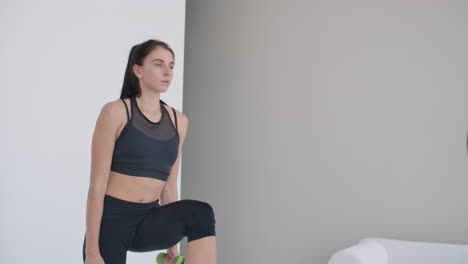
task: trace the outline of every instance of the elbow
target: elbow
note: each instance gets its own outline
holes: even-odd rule
[[[98,182],[90,184],[88,192],[88,195],[91,196],[104,197],[105,194],[107,190],[107,182],[102,183]]]

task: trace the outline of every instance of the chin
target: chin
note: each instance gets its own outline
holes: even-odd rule
[[[165,86],[161,87],[157,87],[153,89],[153,90],[157,92],[162,93],[166,92],[168,89],[168,87],[164,87]]]

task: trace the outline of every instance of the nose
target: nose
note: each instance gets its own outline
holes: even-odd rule
[[[164,74],[166,75],[170,75],[172,71],[173,70],[169,67],[165,67]]]

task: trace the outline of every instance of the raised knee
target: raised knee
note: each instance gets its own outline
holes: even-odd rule
[[[205,213],[212,214],[214,214],[214,210],[213,208],[209,203],[201,201],[197,201],[199,202],[198,207],[199,205],[201,209],[199,209]]]
[[[216,221],[213,207],[208,203],[201,201],[194,200],[190,200],[189,212],[191,212],[188,220],[190,228],[190,233],[188,236],[188,241],[201,238],[206,236],[215,235],[215,227]]]
[[[214,212],[213,208],[209,203],[197,200],[186,199],[184,200],[187,206],[192,211],[198,214],[214,214]]]

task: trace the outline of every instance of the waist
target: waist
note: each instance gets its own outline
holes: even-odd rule
[[[128,219],[128,217],[135,219],[135,217],[139,218],[144,216],[150,211],[154,208],[159,207],[159,199],[150,202],[142,203],[138,203],[125,200],[106,194],[104,197],[104,203],[102,219],[103,222],[112,219],[118,218],[123,219],[123,218]]]
[[[147,208],[151,208],[157,206],[159,206],[160,202],[159,198],[153,201],[147,202],[142,203],[125,200],[106,194],[104,198],[104,202],[107,204],[110,204],[122,206],[127,206],[139,208],[143,209]]]
[[[156,200],[160,198],[163,189],[164,189],[166,182],[158,179],[128,175],[113,171],[110,171],[106,194],[113,197],[123,200],[136,203],[148,203]]]

